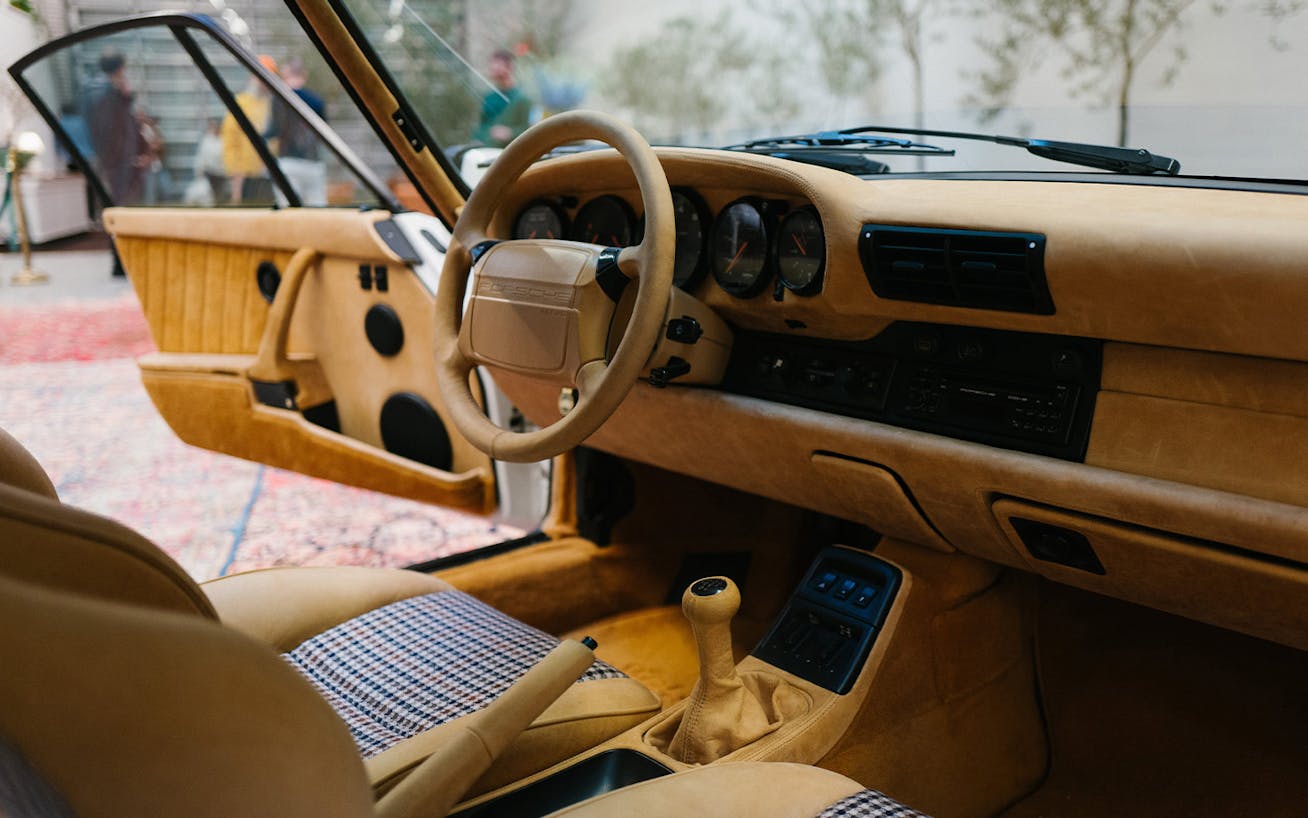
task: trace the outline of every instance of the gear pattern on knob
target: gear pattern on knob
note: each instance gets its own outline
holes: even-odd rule
[[[728,582],[722,578],[714,577],[699,580],[691,586],[691,593],[696,596],[704,597],[708,596],[712,596],[720,593],[728,587]]]

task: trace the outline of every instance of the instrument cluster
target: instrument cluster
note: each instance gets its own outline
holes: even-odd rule
[[[783,200],[746,196],[729,202],[714,215],[703,197],[693,189],[675,186],[672,191],[676,233],[674,284],[684,290],[694,289],[709,273],[721,289],[738,298],[750,298],[771,288],[773,296],[780,300],[787,291],[804,297],[821,291],[825,267],[826,245],[821,217],[811,204],[797,207]],[[607,246],[626,247],[642,241],[645,223],[624,198],[607,193],[580,203],[570,198],[533,200],[521,210],[513,222],[513,239],[560,238]]]

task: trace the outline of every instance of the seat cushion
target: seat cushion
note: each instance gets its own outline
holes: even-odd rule
[[[865,789],[828,806],[820,813],[818,818],[927,818],[924,814],[910,808],[875,790]]]
[[[559,643],[557,639],[507,616],[461,591],[449,590],[406,599],[365,613],[311,638],[285,655],[287,660],[316,687],[348,725],[365,760],[417,734],[482,709],[501,694]],[[578,679],[578,684],[603,679],[622,679],[625,674],[598,660]]]
[[[282,651],[349,724],[374,787],[384,793],[457,731],[459,721],[471,717],[558,641],[501,613],[436,578],[413,571],[360,568],[274,568],[225,577],[202,585],[224,623]],[[473,788],[474,793],[512,782],[598,744],[658,712],[661,702],[643,685],[608,666],[597,666],[546,710]]]

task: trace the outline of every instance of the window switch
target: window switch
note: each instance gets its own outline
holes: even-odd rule
[[[848,598],[858,586],[857,581],[852,579],[845,579],[840,584],[834,595],[836,599],[843,600]]]
[[[837,580],[837,575],[832,572],[826,572],[817,579],[813,586],[813,589],[821,593],[825,593],[830,590]]]
[[[865,585],[854,600],[854,605],[859,608],[867,608],[876,596],[876,589]]]

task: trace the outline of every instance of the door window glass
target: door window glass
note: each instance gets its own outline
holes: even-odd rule
[[[165,25],[152,25],[81,39],[43,57],[22,71],[22,76],[57,122],[73,152],[82,156],[109,200],[118,206],[329,206],[381,205],[372,185],[355,173],[300,112],[306,108],[320,118],[328,113],[320,97],[313,92],[304,63],[294,56],[278,62],[275,56],[263,55],[258,60],[290,87],[278,93],[203,29],[187,28],[176,33]],[[190,42],[212,73],[208,78],[186,47]],[[238,111],[228,105],[210,77],[228,94]]]

